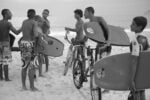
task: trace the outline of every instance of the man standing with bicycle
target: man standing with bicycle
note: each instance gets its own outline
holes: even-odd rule
[[[96,16],[94,15],[95,11],[93,7],[87,7],[85,10],[84,15],[85,19],[89,19],[91,23],[92,22],[98,22],[103,31],[104,35],[104,37],[106,41],[107,44],[103,43],[98,43],[96,47],[95,60],[97,60],[103,57],[102,55],[105,53],[107,55],[109,55],[111,51],[111,47],[109,43],[110,36],[108,35],[110,34],[109,31],[108,26],[106,22],[102,17]],[[108,92],[108,90],[104,90],[103,92]],[[98,53],[100,56],[100,58],[98,58]],[[103,49],[100,48],[104,47],[103,48]]]
[[[99,51],[99,48],[105,46],[105,44],[103,43],[98,43],[96,49],[97,49],[96,52],[96,56],[99,52],[101,56],[103,54],[101,53],[107,52],[109,54],[111,51],[111,47],[109,43],[109,39],[110,39],[108,26],[106,22],[102,17],[96,16],[94,15],[95,11],[93,7],[87,7],[85,10],[84,15],[85,19],[89,19],[91,23],[92,22],[98,22],[103,31],[104,35],[104,37],[108,46],[107,45],[105,49],[104,47],[104,49]],[[97,60],[97,55],[96,58]]]
[[[83,27],[84,23],[82,19],[83,15],[83,14],[82,10],[78,9],[77,8],[74,12],[75,16],[75,18],[77,21],[75,27],[76,28],[71,28],[65,27],[65,30],[69,32],[69,31],[76,32],[76,37],[71,40],[72,44],[75,45],[80,45],[80,44],[84,45],[84,40]],[[70,55],[67,55],[67,57],[65,64],[66,68],[67,66],[71,66],[72,65],[68,65],[70,57],[68,57],[68,56],[72,56],[72,54],[68,53]],[[67,52],[73,51],[72,50],[72,48],[73,48],[71,44],[69,48],[71,50]],[[63,74],[66,75],[66,73]],[[80,51],[82,52],[81,49]]]

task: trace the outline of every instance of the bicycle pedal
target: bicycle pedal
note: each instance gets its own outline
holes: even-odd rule
[[[87,61],[88,59],[89,58],[84,58],[83,61]]]
[[[88,58],[84,58],[84,60],[88,60]]]
[[[86,77],[90,77],[90,75],[86,75]]]

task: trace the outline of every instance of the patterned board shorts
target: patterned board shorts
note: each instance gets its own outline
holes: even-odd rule
[[[31,60],[32,57],[34,52],[33,53],[34,47],[34,42],[32,41],[27,41],[21,40],[19,44],[19,45],[21,52],[21,57],[23,61],[27,61]]]
[[[5,65],[6,63],[6,65],[12,62],[12,57],[11,53],[10,44],[9,42],[0,42],[0,64],[1,64]]]

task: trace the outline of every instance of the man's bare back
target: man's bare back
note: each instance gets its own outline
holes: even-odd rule
[[[36,36],[35,34],[37,33],[35,32],[36,22],[32,19],[28,19],[24,21],[22,26],[23,38],[22,39],[26,41],[34,41],[34,40]]]

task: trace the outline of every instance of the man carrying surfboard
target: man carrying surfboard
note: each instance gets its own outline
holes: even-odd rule
[[[108,46],[106,46],[105,50],[99,51],[99,48],[105,45],[103,44],[105,43],[98,43],[96,49],[97,47],[96,54],[97,54],[100,53],[100,54],[104,52],[110,53],[111,51],[111,47],[109,43],[110,38],[108,26],[106,22],[102,17],[96,16],[94,15],[95,11],[93,7],[87,7],[84,12],[84,15],[85,19],[89,19],[91,23],[92,22],[97,22],[100,26],[102,29],[104,34],[103,34],[105,39]],[[97,59],[97,55],[96,55],[96,59]]]
[[[83,29],[84,21],[82,20],[83,14],[82,10],[80,9],[76,9],[74,12],[74,16],[77,21],[75,27],[76,28],[73,28],[65,27],[65,30],[69,32],[69,31],[76,32],[76,37],[71,40],[72,44],[76,45],[74,44],[80,44],[84,45],[84,38],[85,38],[83,33]],[[69,50],[67,56],[66,62],[65,63],[65,67],[70,66],[72,65],[69,65],[69,62],[70,56],[74,55],[71,53],[73,53],[72,49],[73,47],[74,46],[70,45]],[[65,71],[64,74],[65,75],[66,75]]]
[[[101,42],[102,43],[99,42],[96,47],[95,59],[98,60],[98,59],[97,55],[100,54],[100,59],[102,56],[102,54],[106,54],[109,55],[111,51],[111,47],[109,43],[110,38],[109,33],[110,35],[109,31],[108,26],[106,22],[102,17],[96,16],[94,15],[95,11],[93,7],[87,7],[84,12],[84,15],[85,19],[89,19],[91,23],[92,22],[97,22],[100,26],[102,28],[104,37],[106,41],[107,45],[105,45],[105,44]],[[104,90],[103,92],[108,92],[108,90]],[[99,49],[102,47],[103,47],[103,49]]]
[[[47,17],[49,16],[49,10],[48,9],[44,9],[42,14],[43,20],[43,24],[42,29],[44,34],[49,35],[50,33],[50,23]],[[45,59],[46,68],[46,72],[48,72],[49,61],[48,56],[44,55]]]
[[[132,38],[131,41],[131,54],[133,55],[133,59],[132,63],[133,62],[132,66],[135,72],[136,72],[136,68],[138,65],[138,58],[140,51],[143,51],[148,49],[149,47],[148,41],[146,37],[142,35],[142,33],[145,28],[147,24],[147,19],[145,17],[139,16],[137,17],[135,17],[132,22],[131,27],[131,31],[135,33],[134,36],[133,40]],[[137,91],[133,89],[133,91],[131,91],[129,96],[128,99],[129,100],[145,100],[145,91],[143,90],[139,90]],[[135,86],[134,80],[135,76],[135,73],[134,72],[131,74],[134,74],[132,78],[133,84],[131,85]]]
[[[10,81],[9,77],[8,64],[12,61],[12,57],[10,47],[10,39],[9,32],[11,31],[16,34],[16,35],[20,33],[20,30],[16,30],[11,23],[12,22],[7,21],[10,20],[12,18],[12,14],[10,10],[8,9],[3,9],[1,12],[1,13],[3,17],[2,21],[1,19],[0,22],[0,80],[3,80],[3,69],[4,71],[5,81]]]
[[[36,41],[36,39],[39,35],[36,28],[37,28],[37,24],[34,19],[36,13],[34,9],[29,9],[27,13],[27,15],[28,19],[24,20],[22,24],[22,30],[23,36],[19,44],[19,45],[21,52],[21,58],[24,64],[22,67],[21,75],[22,77],[22,86],[23,90],[27,90],[26,83],[27,70],[28,70],[28,74],[29,78],[30,86],[31,91],[35,91],[39,90],[34,86],[34,80],[35,70],[35,66],[33,65],[34,53],[34,49]]]

